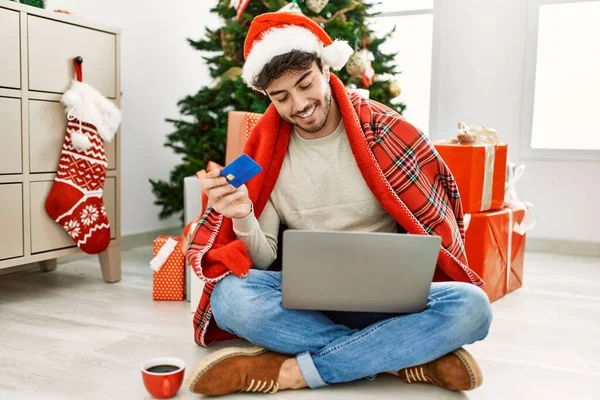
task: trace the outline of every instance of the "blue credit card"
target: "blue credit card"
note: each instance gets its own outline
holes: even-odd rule
[[[244,153],[243,153],[220,171],[220,175],[226,178],[229,183],[236,188],[238,188],[262,171],[262,167],[258,164],[250,157]]]

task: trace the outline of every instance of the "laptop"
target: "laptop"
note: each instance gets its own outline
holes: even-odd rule
[[[381,312],[388,313],[417,313],[425,309],[441,245],[441,238],[436,236],[365,232],[342,232],[295,230],[288,229],[283,233],[282,268],[282,304],[284,308],[329,311]]]

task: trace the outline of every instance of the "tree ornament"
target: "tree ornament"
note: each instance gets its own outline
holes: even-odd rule
[[[307,8],[313,12],[317,14],[318,14],[326,7],[329,2],[329,0],[307,0],[306,3]]]
[[[238,67],[231,67],[221,75],[220,75],[219,79],[216,80],[215,83],[213,87],[217,90],[221,90],[225,81],[235,81],[239,79],[241,77],[242,73],[242,68]]]
[[[369,88],[372,84],[374,78],[375,72],[372,66],[372,61],[374,61],[374,57],[373,53],[366,48],[366,37],[363,41],[363,49],[359,51],[361,57],[364,65],[364,69],[361,73],[361,79],[364,87]]]
[[[390,81],[388,84],[388,88],[389,92],[393,99],[394,98],[400,96],[400,95],[402,91],[400,86],[398,82],[396,81]]]
[[[345,67],[347,72],[349,73],[351,77],[356,78],[360,78],[362,73],[364,72],[366,67],[364,59],[361,53],[362,50],[354,53],[347,62]]]
[[[242,68],[240,67],[230,67],[226,72],[222,74],[222,78],[225,79],[229,80],[234,81],[240,78],[242,74]]]
[[[363,67],[359,77],[361,78],[362,83],[365,88],[369,88],[372,84],[374,78],[375,72],[372,66],[372,61],[374,61],[374,56],[372,52],[367,49],[367,37],[366,33],[363,33],[362,45],[362,49],[356,53],[360,58],[362,62]]]
[[[293,0],[293,1],[282,7],[282,8],[278,10],[282,12],[287,12],[303,14],[299,6],[296,1],[297,0]]]

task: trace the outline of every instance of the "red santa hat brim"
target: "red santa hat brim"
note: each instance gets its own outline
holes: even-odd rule
[[[276,56],[286,54],[293,50],[297,50],[316,54],[326,64],[335,70],[341,69],[347,62],[353,51],[346,41],[337,40],[333,41],[319,25],[310,19],[300,14],[286,12],[265,13],[255,18],[252,23],[245,41],[244,50],[245,62],[242,75],[243,79],[251,88],[256,89],[253,84],[256,77],[270,60]]]

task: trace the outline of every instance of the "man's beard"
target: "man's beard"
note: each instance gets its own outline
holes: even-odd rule
[[[313,127],[303,127],[302,125],[294,123],[294,121],[286,117],[282,118],[291,124],[291,125],[299,128],[308,133],[315,133],[323,129],[327,122],[331,107],[332,95],[330,89],[325,95],[325,104],[324,117],[323,122]],[[322,104],[321,101],[318,101],[309,105],[303,110],[295,114],[297,115],[305,113],[313,107],[313,106],[318,107]],[[315,108],[315,112],[317,111]]]

